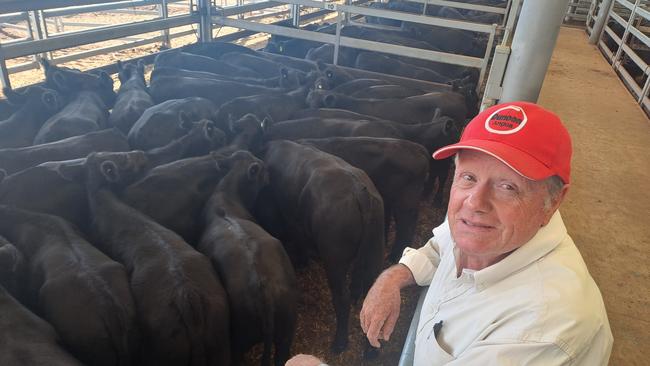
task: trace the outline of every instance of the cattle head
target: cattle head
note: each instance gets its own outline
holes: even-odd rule
[[[119,189],[124,187],[140,178],[146,171],[148,167],[148,161],[144,152],[140,151],[131,151],[129,152],[103,152],[91,153],[86,159],[83,165],[85,172],[85,181],[89,190],[103,187],[107,187],[111,189]]]
[[[316,79],[314,83],[314,89],[325,90],[331,90],[333,87],[331,82],[325,77],[321,76]]]
[[[280,79],[279,86],[284,89],[295,89],[302,86],[309,84],[310,80],[314,77],[315,73],[310,73],[308,74],[302,71],[294,69],[283,67],[280,71]]]
[[[350,73],[337,66],[331,65],[326,64],[321,61],[318,61],[317,64],[318,69],[321,73],[328,81],[331,88],[335,87],[349,81],[353,80],[355,78]]]
[[[14,105],[32,109],[51,115],[59,111],[63,104],[59,93],[54,90],[38,86],[32,86],[21,92],[14,91],[8,88],[4,88],[3,91],[9,102]]]
[[[249,113],[237,120],[233,120],[229,115],[229,123],[231,132],[234,136],[230,145],[239,149],[255,151],[260,147],[263,141],[263,136],[262,121],[254,114]],[[267,116],[266,118],[271,118]]]
[[[81,91],[95,91],[109,109],[114,105],[116,98],[116,94],[113,89],[113,80],[105,71],[97,71],[92,73],[88,72],[84,72],[74,69],[50,65],[46,69],[45,73],[46,77],[46,85],[56,90],[65,95],[69,95]]]
[[[212,121],[207,119],[203,119],[197,122],[192,122],[186,117],[182,117],[181,126],[188,133],[183,137],[184,143],[193,151],[188,155],[195,156],[203,155],[213,150],[216,150],[226,145],[226,134],[220,129],[216,127],[216,124]]]
[[[307,96],[306,100],[306,104],[311,108],[336,108],[338,103],[338,96],[334,93],[324,90],[312,90]]]
[[[26,267],[23,254],[12,244],[7,241],[4,237],[0,236],[0,284],[8,290],[15,297],[24,285],[24,278]],[[2,206],[0,209],[0,214],[6,208],[6,206]]]
[[[247,151],[240,150],[225,158],[218,153],[214,152],[211,156],[216,160],[217,169],[228,172],[218,185],[218,190],[228,190],[237,189],[231,194],[237,194],[249,210],[252,208],[259,192],[262,188],[269,184],[269,176],[266,168],[263,162]]]
[[[118,77],[121,84],[125,84],[128,80],[133,79],[137,80],[143,84],[145,83],[144,73],[145,67],[144,63],[141,59],[135,64],[131,62],[124,64],[118,60],[117,64],[118,68]]]

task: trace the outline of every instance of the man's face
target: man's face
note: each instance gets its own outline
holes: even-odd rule
[[[462,150],[459,154],[450,196],[448,211],[448,219],[452,235],[458,247],[465,255],[486,260],[491,263],[500,260],[503,255],[517,249],[531,239],[542,226],[548,223],[556,207],[545,208],[545,200],[549,194],[545,184],[526,179],[497,159],[487,154],[471,150]]]

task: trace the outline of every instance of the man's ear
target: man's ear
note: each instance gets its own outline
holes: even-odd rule
[[[549,222],[553,215],[559,208],[569,190],[570,184],[564,184],[558,193],[551,198],[551,202],[545,215],[543,224],[540,226],[546,226]]]

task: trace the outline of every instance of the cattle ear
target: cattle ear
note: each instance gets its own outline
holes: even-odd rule
[[[180,119],[179,127],[183,130],[188,131],[192,128],[193,124],[188,114],[184,111],[180,111],[179,114],[179,121]]]
[[[436,120],[440,117],[442,113],[441,108],[436,108],[433,116],[431,122],[432,120],[432,122]]]
[[[3,92],[8,101],[12,104],[17,105],[21,105],[25,103],[26,101],[27,95],[26,97],[26,92],[21,93],[17,92],[12,89],[8,87],[4,87]]]
[[[58,90],[63,91],[69,91],[69,88],[66,81],[67,81],[65,75],[61,72],[59,71],[55,71],[52,75],[52,80],[54,85]]]
[[[252,181],[255,180],[261,171],[262,170],[260,164],[256,162],[253,162],[248,168],[248,179]]]
[[[269,127],[273,125],[273,121],[271,117],[267,115],[262,121],[260,124],[261,127],[263,131],[266,131]]]
[[[108,182],[115,183],[119,181],[119,173],[117,165],[113,162],[109,160],[105,161],[100,164],[100,171],[101,173]]]
[[[322,72],[325,71],[325,70],[327,66],[322,60],[317,60],[316,65],[317,63],[317,69]]]
[[[336,96],[333,94],[328,94],[324,96],[323,101],[324,105],[329,108],[333,108],[335,106],[336,102]]]
[[[100,71],[99,75],[100,83],[104,86],[110,87],[112,90],[114,82],[112,78],[109,75],[109,74],[103,71]]]
[[[138,60],[137,65],[137,67],[138,73],[143,75],[145,70],[145,64],[143,60]]]
[[[49,107],[51,108],[55,108],[57,107],[56,102],[56,98],[54,94],[50,92],[45,92],[41,97],[44,104]]]

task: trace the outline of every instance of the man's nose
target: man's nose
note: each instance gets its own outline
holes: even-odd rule
[[[491,208],[491,204],[490,197],[491,195],[489,186],[485,184],[480,184],[473,187],[465,201],[466,206],[472,210],[476,212],[488,212]]]

